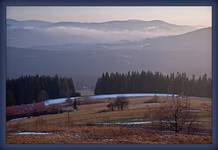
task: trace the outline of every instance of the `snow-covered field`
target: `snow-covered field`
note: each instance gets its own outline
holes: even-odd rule
[[[58,104],[63,103],[69,98],[59,98],[55,99],[49,99],[45,101],[44,100],[44,105],[47,106],[53,104]],[[70,99],[74,100],[80,98],[78,97],[71,97]]]
[[[100,95],[88,96],[87,99],[92,100],[96,100],[107,99],[111,98],[124,97],[140,97],[155,96],[160,96],[164,97],[169,96],[178,96],[175,94],[168,94],[152,93],[132,93],[130,94],[110,94]],[[44,102],[45,106],[51,105],[54,104],[58,104],[63,103],[68,99],[66,98],[59,98],[55,99],[49,99]],[[73,100],[78,99],[79,101],[80,97],[70,97],[72,98],[69,98]]]
[[[139,97],[154,96],[165,96],[163,97],[167,96],[171,96],[174,94],[166,94],[152,93],[133,93],[129,94],[110,94],[100,95],[90,96],[87,98],[92,99],[96,99],[94,100],[99,99],[111,98],[124,97]],[[174,96],[177,96],[175,93]]]

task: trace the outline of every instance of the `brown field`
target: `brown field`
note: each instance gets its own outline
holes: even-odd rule
[[[7,138],[7,143],[35,143],[58,144],[206,144],[211,143],[211,137],[209,136],[190,135],[186,134],[163,134],[155,132],[147,132],[142,129],[131,129],[123,127],[115,127],[93,126],[73,126],[75,127],[64,128],[60,128],[56,129],[51,127],[47,128],[43,128],[40,130],[52,131],[52,135],[21,135],[17,136],[12,133],[8,133]]]
[[[183,144],[191,144],[189,143],[198,144],[207,144],[211,143],[211,137],[210,133],[205,135],[180,133],[176,134],[172,132],[162,132],[155,130],[150,130],[149,126],[145,125],[136,126],[106,125],[100,125],[97,123],[106,122],[121,122],[136,119],[150,120],[151,116],[152,110],[166,103],[168,98],[164,97],[159,98],[157,102],[151,102],[152,97],[143,97],[141,98],[129,98],[129,108],[121,111],[108,111],[107,105],[109,100],[104,100],[100,103],[87,104],[79,105],[79,111],[72,112],[68,113],[70,117],[69,121],[67,113],[46,115],[20,120],[8,121],[6,127],[6,141],[8,144],[19,143],[46,143],[69,144],[83,144],[87,143],[100,144],[158,144],[174,144],[178,143]],[[200,116],[201,128],[208,131],[211,131],[211,99],[194,97],[189,97],[192,109],[199,109],[198,115]],[[49,135],[16,135],[16,132],[22,132],[20,131],[43,132],[49,132]]]

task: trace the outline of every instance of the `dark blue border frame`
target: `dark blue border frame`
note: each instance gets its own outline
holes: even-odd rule
[[[0,11],[1,9],[0,18],[0,37],[1,41],[0,46],[0,108],[1,106],[0,113],[0,149],[31,149],[50,149],[54,150],[62,148],[63,149],[103,149],[101,148],[108,149],[124,149],[126,150],[135,148],[140,149],[154,149],[152,150],[161,149],[191,149],[196,148],[200,150],[206,149],[208,150],[217,149],[217,143],[218,139],[217,137],[218,133],[217,126],[217,97],[218,99],[217,92],[218,94],[217,85],[217,66],[218,62],[217,43],[216,44],[218,37],[217,27],[218,9],[217,11],[218,3],[214,0],[152,0],[148,1],[144,0],[85,0],[76,0],[72,1],[68,0],[6,0],[0,3]],[[212,62],[212,86],[213,88],[212,107],[213,112],[212,117],[212,130],[213,128],[212,137],[212,144],[170,144],[140,145],[92,145],[74,145],[52,144],[15,144],[11,145],[6,143],[5,138],[5,113],[6,73],[6,7],[9,6],[70,6],[68,5],[75,6],[212,6]]]

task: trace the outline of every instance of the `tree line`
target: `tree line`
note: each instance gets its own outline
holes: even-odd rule
[[[59,77],[56,75],[52,77],[50,76],[42,76],[36,75],[34,76],[22,76],[16,79],[8,79],[6,83],[6,95],[7,103],[6,101],[7,106],[14,105],[26,104],[30,103],[39,102],[43,101],[49,98],[53,98],[68,97],[78,96],[80,94],[75,92],[74,84],[72,79],[70,78],[63,77]]]
[[[211,78],[208,78],[206,74],[197,77],[193,75],[189,78],[186,73],[178,73],[180,72],[167,74],[165,75],[159,72],[143,71],[139,72],[135,71],[131,72],[125,73],[117,73],[119,72],[109,74],[108,72],[104,73],[103,73],[101,77],[97,79],[95,90],[95,94],[105,94],[128,93],[169,93],[182,94],[188,96],[211,97]]]
[[[133,72],[123,73],[103,73],[101,77],[97,80],[95,88],[95,95],[102,94],[130,93],[170,93],[183,94],[189,96],[211,97],[211,78],[207,78],[207,74],[197,77],[194,75],[190,78],[184,73],[173,73],[165,75],[159,72],[143,71],[140,72],[134,71]],[[7,106],[24,104],[44,101],[44,100],[49,98],[53,99],[54,98],[67,97],[80,96],[80,94],[75,92],[74,84],[72,78],[60,77],[56,75],[52,77],[50,76],[41,76],[37,75],[33,76],[27,75],[29,76],[22,76],[16,79],[8,79],[6,85],[6,92]]]

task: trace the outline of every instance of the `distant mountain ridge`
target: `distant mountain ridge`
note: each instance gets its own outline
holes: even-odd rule
[[[100,22],[77,22],[73,21],[63,22],[54,22],[56,23],[46,21],[34,20],[29,20],[19,21],[12,19],[7,19],[7,24],[9,27],[18,28],[24,28],[29,26],[34,27],[42,28],[59,27],[68,27],[85,28],[99,30],[111,30],[115,31],[124,30],[145,30],[145,28],[149,28],[151,30],[157,28],[172,28],[189,29],[193,29],[195,28],[190,26],[184,25],[177,25],[173,24],[160,20],[153,20],[149,21],[139,20],[132,20],[134,19],[128,20],[119,20]]]
[[[7,19],[7,40],[8,46],[17,47],[31,47],[43,45],[52,45],[53,43],[58,44],[76,43],[80,42],[85,43],[114,43],[119,41],[123,41],[127,40],[132,41],[136,41],[141,40],[147,38],[153,38],[161,36],[165,36],[176,35],[192,31],[197,29],[196,27],[188,26],[177,25],[165,22],[166,21],[156,20],[147,21],[139,20],[128,20],[116,21],[118,20],[103,22],[77,22],[73,21],[65,22],[51,22],[36,20],[31,20],[19,21],[11,19]]]
[[[22,28],[30,26],[37,27],[45,26],[49,24],[50,24],[52,23],[47,21],[33,20],[28,20],[20,21],[12,19],[7,19],[7,24],[9,27],[10,29],[10,27],[17,28]]]
[[[137,50],[141,48],[152,49],[158,49],[158,50],[167,46],[167,45],[170,46],[174,47],[176,43],[177,44],[181,44],[185,42],[186,42],[186,45],[191,45],[193,42],[193,40],[197,42],[201,42],[199,44],[205,43],[203,44],[206,45],[211,39],[211,28],[209,27],[207,28],[203,28],[189,32],[182,34],[178,35],[166,36],[156,37],[158,38],[145,39],[137,41],[122,40],[115,43],[74,43],[60,44],[44,45],[34,46],[30,48],[36,49],[53,50],[57,51],[62,50],[72,50],[79,49],[83,50],[87,48],[88,47],[95,47],[95,49],[118,49],[122,47],[126,49],[133,49]],[[168,51],[171,49],[173,48],[169,48]],[[193,43],[196,44],[197,46],[197,43]]]
[[[123,30],[144,30],[144,28],[149,27],[158,28],[162,27],[163,28],[171,28],[169,27],[179,28],[183,27],[184,28],[190,28],[190,26],[181,26],[168,23],[163,21],[157,20],[148,21],[138,20],[127,20],[119,21],[115,20],[117,21],[111,21],[96,23],[97,22],[92,23],[80,22],[61,22],[50,24],[46,27],[63,26],[80,27],[88,28],[93,29],[109,30],[111,29],[116,31]]]

